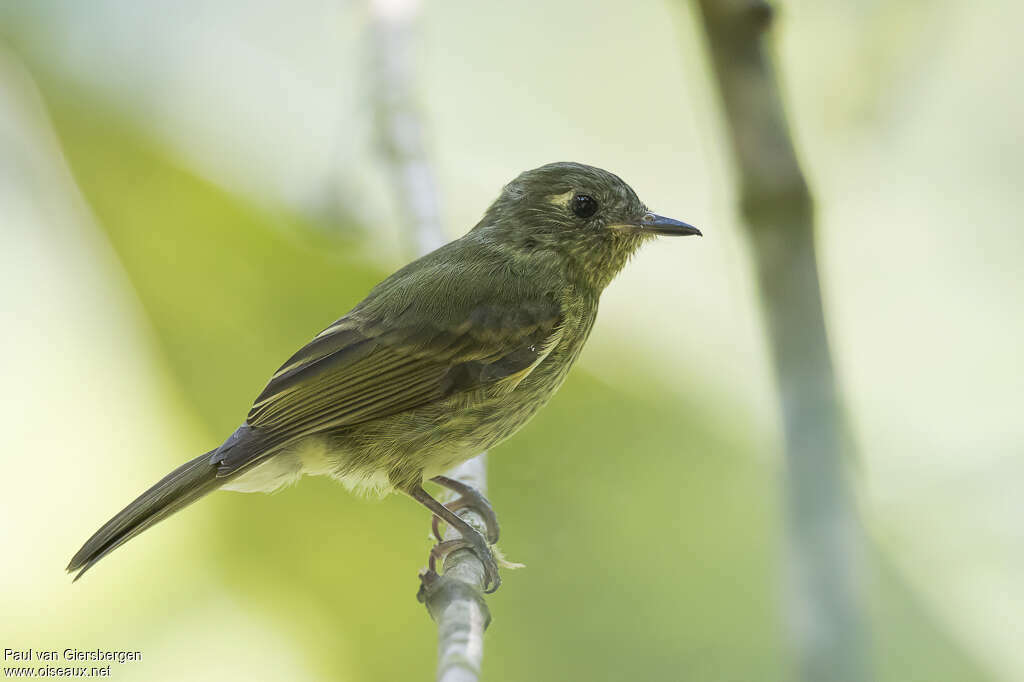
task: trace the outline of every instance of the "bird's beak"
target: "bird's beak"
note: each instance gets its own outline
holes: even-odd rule
[[[675,236],[680,236],[693,235],[702,236],[701,232],[698,228],[686,223],[652,213],[648,213],[640,220],[639,227],[642,231],[649,232],[660,235]]]

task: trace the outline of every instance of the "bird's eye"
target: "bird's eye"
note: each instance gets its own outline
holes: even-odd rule
[[[571,204],[572,210],[575,215],[581,218],[588,218],[594,215],[598,208],[598,202],[589,195],[579,194],[573,197]]]

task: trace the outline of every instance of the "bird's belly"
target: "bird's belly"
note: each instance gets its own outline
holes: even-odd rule
[[[488,401],[469,409],[453,412],[450,417],[439,429],[442,440],[451,443],[454,447],[451,456],[457,457],[459,453],[466,452],[464,459],[497,445],[516,433],[546,402],[549,395],[528,400],[506,401]],[[449,467],[463,460],[458,460],[453,462],[445,462],[440,465]]]
[[[374,421],[342,429],[326,437],[330,475],[356,491],[386,493],[392,488],[407,489],[425,479],[438,475],[507,439],[522,427],[545,403],[557,386],[544,387],[532,384],[509,391],[476,392],[453,397],[445,401]],[[314,473],[309,466],[305,466],[306,473]]]
[[[371,495],[385,494],[398,485],[435,476],[501,442],[520,429],[544,403],[538,400],[485,400],[472,405],[454,404],[438,415],[436,409],[424,409],[352,427],[333,433],[308,437],[273,455],[224,485],[222,489],[243,492],[271,492],[296,481],[303,475],[330,475],[351,491]]]

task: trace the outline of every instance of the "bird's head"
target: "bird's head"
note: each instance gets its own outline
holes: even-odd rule
[[[474,230],[510,249],[515,259],[546,263],[567,270],[571,278],[601,290],[608,284],[643,243],[658,235],[680,236],[702,234],[696,227],[650,212],[628,185],[616,175],[595,167],[569,162],[549,164],[524,172],[506,186]]]

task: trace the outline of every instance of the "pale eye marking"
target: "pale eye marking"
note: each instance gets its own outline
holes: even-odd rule
[[[549,195],[547,198],[548,203],[558,205],[567,206],[569,201],[574,195],[574,190],[570,190],[567,192],[556,195]]]

